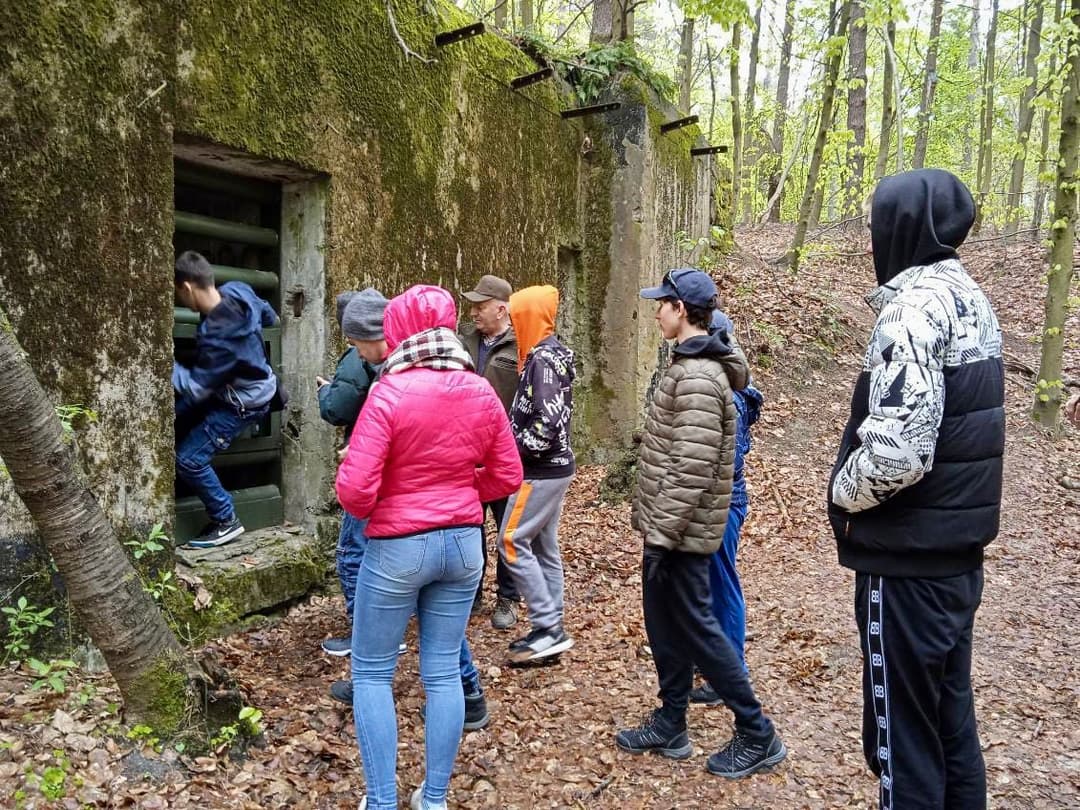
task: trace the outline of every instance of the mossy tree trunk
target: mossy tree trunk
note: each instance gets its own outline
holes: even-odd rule
[[[875,182],[881,179],[887,170],[893,126],[897,115],[897,103],[894,91],[895,75],[894,57],[896,33],[896,22],[890,17],[886,25],[885,35],[882,101],[882,111],[878,151],[874,172]],[[902,153],[902,142],[897,147]]]
[[[795,274],[799,268],[800,255],[808,231],[817,190],[819,175],[829,129],[833,119],[833,110],[840,67],[843,56],[848,21],[849,5],[845,2],[840,14],[840,20],[836,35],[829,39],[823,86],[822,104],[817,133],[800,208],[794,237],[787,258],[790,271]],[[836,6],[835,1],[830,7],[830,20],[835,18]]]
[[[750,157],[756,134],[755,115],[756,99],[757,71],[760,52],[760,34],[762,14],[764,3],[758,5],[755,15],[750,47],[743,119],[743,141],[741,149],[741,164],[743,176],[740,183],[742,191],[742,222],[748,224],[752,221],[755,184],[751,173],[754,166]]]
[[[1066,49],[1066,76],[1061,112],[1061,127],[1053,220],[1051,226],[1050,264],[1038,380],[1032,414],[1035,421],[1045,427],[1056,430],[1064,391],[1062,380],[1064,328],[1070,284],[1073,273],[1075,232],[1077,215],[1078,156],[1080,145],[1080,66],[1080,0],[1071,0],[1069,15],[1072,23]]]
[[[854,138],[847,151],[847,176],[844,200],[841,216],[846,217],[858,212],[863,201],[866,143],[867,76],[866,67],[866,47],[867,35],[864,3],[859,0],[852,0],[850,17],[848,94],[847,101],[847,128]]]
[[[1026,160],[1035,111],[1034,102],[1039,73],[1038,59],[1041,51],[1041,45],[1043,21],[1043,2],[1036,0],[1031,5],[1032,11],[1025,52],[1025,78],[1026,82],[1020,101],[1017,129],[1017,139],[1011,167],[1005,235],[1015,235],[1018,229],[1023,203],[1023,187],[1025,178]]]
[[[680,49],[678,58],[679,74],[679,109],[689,115],[692,103],[691,96],[693,81],[694,30],[696,19],[692,16],[686,16],[683,22]]]
[[[923,169],[928,145],[937,85],[939,79],[937,65],[940,40],[940,33],[943,14],[943,0],[933,0],[931,19],[930,35],[925,62],[923,83],[912,164],[913,169]]]
[[[773,124],[772,145],[776,163],[769,181],[768,200],[774,200],[768,211],[768,219],[772,222],[779,222],[783,197],[783,192],[780,187],[783,175],[784,157],[784,142],[790,74],[790,70],[794,25],[795,0],[786,0],[784,25],[781,46],[781,53],[776,95],[776,111]]]
[[[739,210],[741,171],[742,173],[742,131],[743,127],[741,111],[741,99],[739,85],[739,63],[741,44],[741,23],[737,22],[732,26],[729,67],[730,69],[731,95],[732,140],[731,149],[733,167],[732,180],[732,207],[734,212]]]
[[[996,73],[996,47],[999,5],[998,0],[993,0],[988,31],[983,76],[983,95],[980,116],[976,174],[978,187],[976,216],[971,233],[978,234],[984,221],[986,204],[989,198],[992,173],[992,139],[994,115],[994,85]]]
[[[127,719],[144,723],[165,734],[176,732],[205,705],[207,680],[200,666],[189,660],[130,562],[104,512],[88,488],[78,462],[74,440],[65,435],[55,410],[26,360],[4,311],[0,308],[0,454],[15,490],[34,520],[41,539],[63,579],[71,605],[93,641],[102,652],[123,697]]]

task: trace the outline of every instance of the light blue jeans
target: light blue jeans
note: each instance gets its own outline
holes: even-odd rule
[[[480,527],[435,530],[402,538],[369,540],[357,583],[352,640],[352,676],[354,687],[354,718],[364,769],[369,810],[396,810],[397,721],[392,688],[399,647],[412,614],[417,614],[419,626],[421,677],[427,698],[425,740],[426,765],[424,803],[442,807],[461,738],[465,711],[459,657],[475,593],[482,573],[482,549]]]

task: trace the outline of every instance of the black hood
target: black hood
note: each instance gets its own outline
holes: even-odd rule
[[[675,354],[686,356],[714,356],[720,357],[732,354],[732,348],[729,342],[727,331],[722,330],[706,335],[694,336],[676,345],[673,350]]]
[[[976,205],[968,188],[953,174],[939,169],[920,169],[882,178],[873,195],[871,209],[871,234],[876,277],[879,285],[884,284],[909,267],[926,265],[956,257],[956,250],[964,241],[974,221]]]

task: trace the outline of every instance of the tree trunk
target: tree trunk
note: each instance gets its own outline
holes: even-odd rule
[[[0,309],[0,453],[15,490],[33,518],[43,544],[52,557],[65,585],[69,601],[96,646],[101,650],[123,697],[127,719],[142,722],[165,735],[177,731],[194,713],[197,717],[206,698],[206,678],[196,663],[189,660],[131,564],[102,509],[89,490],[80,469],[73,440],[65,437],[51,403],[28,365],[5,313]]]
[[[495,27],[505,30],[507,26],[508,7],[511,0],[496,0],[497,5],[492,13],[492,20]]]
[[[743,177],[740,184],[743,198],[743,210],[742,221],[747,224],[753,220],[754,185],[751,179],[753,163],[749,160],[756,130],[754,121],[756,98],[757,70],[758,66],[761,22],[763,3],[758,5],[754,20],[754,28],[750,46],[747,85],[746,89],[743,122],[742,165]]]
[[[933,110],[934,98],[938,81],[937,64],[943,8],[943,0],[933,0],[930,35],[925,64],[923,85],[912,166],[916,169],[924,167]]]
[[[521,0],[519,9],[520,9],[521,30],[528,31],[532,29],[534,25],[534,9],[533,0]]]
[[[773,151],[776,157],[776,164],[769,182],[769,200],[776,200],[769,209],[768,217],[770,221],[779,222],[783,195],[781,184],[783,175],[785,128],[787,117],[787,105],[790,75],[790,69],[794,24],[795,0],[786,0],[784,28],[782,38],[781,53],[776,95],[776,109],[772,137]]]
[[[1047,183],[1043,181],[1044,175],[1048,175],[1050,135],[1050,120],[1052,116],[1052,110],[1046,106],[1043,111],[1038,159],[1036,171],[1036,190],[1033,208],[1032,227],[1037,233],[1042,227],[1047,194]],[[1052,77],[1057,76],[1057,60],[1058,52],[1056,48],[1051,51],[1048,75]],[[1056,0],[1054,19],[1055,29],[1060,25],[1062,6],[1061,0]]]
[[[981,44],[979,36],[980,2],[975,2],[972,6],[972,13],[971,26],[969,34],[969,45],[967,65],[969,75],[973,82],[967,95],[968,109],[973,110],[977,109],[978,102],[977,89],[977,83],[973,81],[978,69]],[[975,151],[975,136],[970,129],[966,129],[964,137],[964,147],[962,161],[962,169],[965,174],[969,174],[972,169]]]
[[[788,254],[788,264],[792,273],[797,273],[800,261],[800,253],[805,241],[817,188],[821,165],[828,133],[832,121],[835,96],[840,67],[843,55],[843,47],[836,47],[826,61],[823,89],[822,106],[818,129],[801,204],[794,238]],[[844,37],[847,31],[849,7],[849,3],[844,1],[837,36]],[[830,20],[835,18],[836,2],[833,0],[830,7]]]
[[[992,143],[994,112],[994,85],[996,74],[996,44],[998,17],[998,0],[993,0],[987,39],[986,53],[984,65],[983,90],[979,129],[979,143],[977,163],[977,203],[975,220],[971,231],[976,234],[980,232],[985,214],[985,208],[989,197],[992,174]]]
[[[741,98],[739,87],[739,55],[741,44],[741,23],[736,22],[732,28],[732,36],[730,48],[730,66],[732,125],[732,153],[733,157],[732,196],[732,212],[740,211],[739,205],[740,184],[742,165],[741,145],[742,139]]]
[[[709,70],[710,84],[710,110],[708,132],[708,137],[709,141],[714,143],[715,121],[716,106],[717,100],[716,86],[715,63],[711,49],[711,46],[707,34],[705,38],[706,52],[706,58]]]
[[[1028,29],[1027,45],[1025,51],[1025,73],[1026,83],[1021,97],[1018,119],[1016,145],[1011,168],[1005,231],[1005,235],[1014,235],[1018,229],[1022,200],[1027,150],[1035,111],[1033,104],[1039,72],[1038,59],[1041,48],[1043,13],[1043,3],[1039,0],[1031,0],[1034,8]]]
[[[617,0],[594,0],[590,34],[590,44],[603,44],[610,43],[613,38],[613,28],[614,10]]]
[[[847,180],[844,197],[844,204],[840,213],[841,218],[849,216],[860,209],[864,194],[864,184],[866,137],[867,78],[866,71],[866,31],[865,8],[862,0],[852,0],[851,5],[848,42],[849,48],[849,66],[847,108],[847,129],[854,135],[847,151]]]
[[[682,111],[689,114],[691,107],[691,97],[693,73],[694,34],[695,18],[687,16],[684,20],[682,30],[680,50],[678,58],[679,70],[679,106]]]
[[[884,54],[883,89],[882,113],[878,152],[874,174],[875,181],[883,177],[887,170],[893,124],[897,114],[896,101],[894,90],[895,74],[894,54],[895,50],[896,26],[895,21],[890,18],[886,28]],[[902,144],[898,135],[898,150],[902,151]]]
[[[1073,24],[1066,42],[1069,67],[1062,100],[1058,167],[1055,186],[1054,220],[1051,229],[1050,264],[1038,380],[1032,413],[1033,418],[1037,423],[1052,429],[1057,427],[1063,394],[1062,375],[1065,320],[1071,279],[1074,271],[1074,246],[1077,211],[1077,184],[1080,179],[1078,168],[1078,141],[1080,137],[1080,111],[1078,107],[1080,92],[1080,0],[1071,0],[1069,14]]]

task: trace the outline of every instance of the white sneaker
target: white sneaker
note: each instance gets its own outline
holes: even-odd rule
[[[400,643],[398,650],[398,655],[405,654],[408,650],[408,646],[404,643]]]
[[[366,810],[367,806],[367,797],[365,796],[361,798],[358,808],[358,810]]]
[[[438,805],[428,804],[424,804],[423,794],[425,783],[422,782],[420,786],[412,793],[410,800],[410,810],[447,810],[447,803],[444,801]]]

